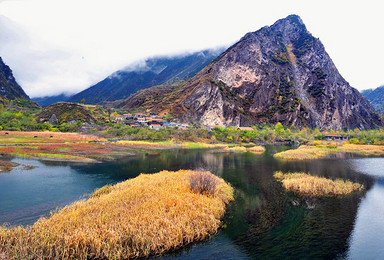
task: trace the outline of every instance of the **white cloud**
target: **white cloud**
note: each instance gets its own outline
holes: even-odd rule
[[[383,26],[379,2],[369,1],[370,5],[363,5],[357,1],[323,1],[319,4],[308,1],[248,1],[244,0],[230,1],[208,1],[144,0],[138,1],[110,0],[13,0],[0,2],[0,54],[13,70],[18,81],[29,95],[33,97],[63,92],[72,93],[80,91],[101,80],[113,72],[137,60],[160,54],[169,54],[231,44],[241,38],[245,33],[256,30],[292,13],[300,15],[310,31],[321,39],[343,76],[355,87],[360,88],[376,87],[384,83],[380,69],[380,60],[384,60],[384,55],[380,48],[383,42],[381,31]]]

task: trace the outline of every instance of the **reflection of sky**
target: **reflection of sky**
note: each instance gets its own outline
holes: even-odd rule
[[[46,215],[51,211],[58,207],[62,207],[80,199],[85,194],[90,193],[95,189],[112,182],[108,177],[100,174],[86,175],[74,170],[68,165],[63,165],[49,166],[37,160],[33,160],[16,158],[12,160],[20,165],[7,174],[0,174],[0,225],[4,223],[17,224],[31,224],[41,216]],[[22,165],[32,165],[38,167],[28,170],[24,170]]]
[[[348,254],[348,259],[384,259],[384,158],[372,158],[368,159],[350,160],[355,169],[363,173],[378,177],[376,182],[363,199],[359,207],[355,225],[350,242],[350,246]]]
[[[384,177],[384,158],[363,158],[365,159],[361,159],[349,160],[355,170],[363,173],[368,175],[380,177]]]

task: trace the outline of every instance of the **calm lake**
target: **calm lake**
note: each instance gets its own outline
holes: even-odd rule
[[[11,160],[20,164],[10,172],[0,174],[0,224],[21,225],[33,224],[40,216],[45,216],[51,211],[83,198],[97,188],[132,178],[141,173],[153,173],[161,170],[198,169],[208,170],[223,178],[235,188],[236,199],[228,208],[223,227],[217,235],[202,243],[198,243],[162,258],[204,259],[384,259],[384,168],[384,158],[361,158],[340,154],[334,158],[304,162],[280,162],[273,159],[272,153],[288,148],[270,146],[262,156],[249,153],[237,154],[222,153],[206,150],[184,150],[162,151],[130,157],[116,161],[97,164],[81,164],[39,161],[15,158]],[[274,180],[273,173],[278,170],[287,171],[302,171],[333,178],[341,178],[364,183],[367,193],[354,194],[343,198],[328,198],[313,200],[302,200],[284,191],[280,184]],[[24,165],[32,165],[37,167],[27,170]]]

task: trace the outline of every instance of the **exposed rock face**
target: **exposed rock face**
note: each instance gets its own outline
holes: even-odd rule
[[[5,98],[9,100],[12,100],[17,98],[24,99],[29,99],[29,98],[24,91],[19,85],[16,81],[13,75],[12,71],[3,61],[1,57],[0,58],[0,96],[1,98]]]
[[[149,107],[158,112],[168,109],[171,113],[185,121],[195,121],[208,125],[237,125],[245,126],[265,122],[275,123],[280,122],[285,125],[301,127],[308,126],[313,128],[318,127],[322,129],[373,128],[382,124],[379,117],[366,99],[341,76],[319,39],[314,38],[307,30],[299,16],[291,15],[286,18],[279,20],[271,26],[266,26],[255,32],[246,34],[240,41],[231,47],[184,85],[168,94],[163,96],[163,102],[174,105],[171,110],[159,104]],[[128,103],[132,103],[132,96]]]
[[[55,114],[52,114],[52,115],[49,120],[48,122],[52,125],[57,125],[58,121],[58,120]]]

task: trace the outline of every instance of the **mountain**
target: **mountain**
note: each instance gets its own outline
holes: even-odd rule
[[[12,71],[9,66],[6,65],[3,61],[1,57],[0,58],[0,97],[3,98],[10,100],[19,99],[29,99],[29,98],[24,91],[16,81],[16,80],[13,75]]]
[[[32,102],[33,101],[39,104],[40,106],[45,107],[49,106],[50,105],[58,102],[62,102],[67,100],[68,98],[69,100],[69,96],[64,94],[60,94],[60,95],[49,96],[43,97],[32,98]]]
[[[105,101],[112,101],[126,98],[139,90],[153,86],[176,81],[189,79],[193,76],[221,53],[221,50],[206,50],[183,56],[167,57],[156,57],[145,60],[143,64],[136,65],[116,72],[95,85],[69,98],[68,101],[73,102],[81,102],[83,98],[86,104],[96,104]]]
[[[373,105],[373,106],[376,110],[378,112],[381,114],[384,114],[384,86],[382,86],[375,89],[372,89],[364,90],[360,93],[369,100],[368,101]]]
[[[307,127],[325,129],[349,129],[354,128],[367,129],[381,126],[382,122],[370,103],[341,76],[319,39],[312,36],[307,30],[300,17],[296,15],[291,15],[276,22],[271,26],[266,26],[255,32],[248,33],[238,42],[232,46],[198,73],[185,84],[144,90],[119,103],[119,107],[129,109],[145,108],[161,114],[169,113],[183,121],[201,123],[206,125],[239,126],[247,126],[264,122],[275,123],[280,122],[286,126]]]
[[[33,101],[31,101],[22,88],[16,81],[15,77],[13,75],[12,71],[9,66],[4,63],[0,56],[0,103],[1,107],[5,107],[7,109],[19,110],[30,109],[38,109],[41,107]]]

